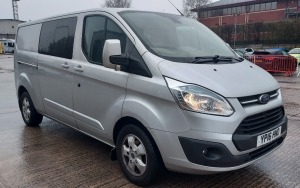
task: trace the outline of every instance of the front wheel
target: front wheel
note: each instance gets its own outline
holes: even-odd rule
[[[34,106],[31,98],[27,92],[25,92],[21,95],[20,99],[19,104],[22,116],[23,119],[27,126],[31,126],[32,127],[37,126],[42,122],[43,116],[39,114],[36,110]]]
[[[163,165],[161,161],[160,156],[155,146],[151,141],[149,137],[143,130],[138,127],[134,125],[125,125],[118,134],[116,146],[118,161],[122,171],[128,180],[135,184],[139,186],[147,186],[155,182],[163,168]]]

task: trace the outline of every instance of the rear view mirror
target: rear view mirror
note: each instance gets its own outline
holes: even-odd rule
[[[112,39],[108,39],[110,40],[106,40],[104,45],[103,52],[103,66],[107,68],[116,69],[116,64],[112,64],[110,60],[110,56],[121,56],[121,47],[120,40]]]

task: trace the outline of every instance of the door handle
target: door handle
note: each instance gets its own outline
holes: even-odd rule
[[[64,62],[66,63],[61,64],[62,67],[68,69],[69,67],[68,63]]]
[[[83,72],[83,68],[79,65],[75,67],[74,66],[74,70],[78,72]]]

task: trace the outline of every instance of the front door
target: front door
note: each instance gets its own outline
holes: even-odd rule
[[[74,116],[79,129],[106,142],[110,142],[111,138],[105,133],[111,133],[115,123],[121,116],[122,108],[126,93],[126,85],[129,74],[121,71],[116,71],[113,69],[105,68],[102,64],[102,59],[103,47],[106,39],[119,39],[121,42],[123,52],[125,49],[127,39],[126,35],[115,22],[105,16],[97,15],[92,15],[90,16],[86,16],[84,20],[82,40],[82,50],[88,62],[85,61],[77,62],[77,72],[74,77],[75,86],[73,94],[74,106]]]

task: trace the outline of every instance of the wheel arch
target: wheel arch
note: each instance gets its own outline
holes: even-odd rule
[[[152,135],[144,125],[138,120],[132,117],[128,116],[124,117],[122,117],[122,118],[118,120],[114,127],[113,134],[113,141],[116,146],[117,137],[119,133],[122,128],[123,127],[128,124],[131,124],[136,126],[143,130],[145,133],[149,138],[159,156],[161,161],[163,161],[161,153],[155,140]]]

